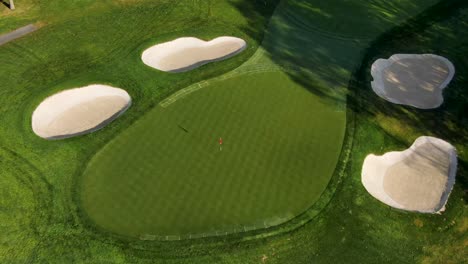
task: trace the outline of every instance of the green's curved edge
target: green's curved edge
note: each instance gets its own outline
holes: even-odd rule
[[[327,187],[317,202],[302,214],[282,224],[273,227],[238,233],[218,236],[198,238],[195,240],[204,240],[211,239],[215,241],[220,241],[223,239],[231,239],[235,241],[245,241],[268,237],[292,231],[313,220],[331,201],[336,190],[339,186],[344,176],[349,165],[348,163],[353,145],[353,141],[355,129],[355,113],[351,106],[347,104],[346,115],[346,126],[344,139],[341,151],[335,171]],[[131,245],[137,248],[144,249],[148,244],[147,240],[141,241],[132,238],[119,235],[97,228],[92,225],[88,225],[89,228],[93,229],[102,234],[105,234],[127,245]],[[242,66],[233,71],[208,81],[203,81],[190,86],[175,93],[175,96],[189,93],[198,90],[213,81],[218,81],[221,79],[232,77],[238,71],[242,71]],[[282,70],[292,72],[288,67],[276,66],[278,67],[268,68],[264,71]],[[160,103],[163,107],[168,105],[174,100],[170,96]],[[247,67],[250,60],[256,60],[261,49],[259,49],[244,66]],[[379,39],[381,36],[385,36],[395,28],[395,27],[383,33],[375,39]],[[159,241],[175,240],[179,240],[180,238],[175,237]],[[408,21],[416,19],[423,15],[416,15],[415,18],[409,18]],[[350,77],[349,82],[355,81]],[[188,88],[189,92],[183,91]],[[153,240],[150,236],[148,240]],[[351,97],[348,93],[347,98]],[[403,25],[408,23],[404,21]],[[403,26],[395,26],[398,28]]]

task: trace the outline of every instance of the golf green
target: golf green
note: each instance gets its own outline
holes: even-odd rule
[[[303,212],[317,200],[325,189],[334,171],[341,149],[345,127],[345,112],[334,108],[290,79],[287,74],[280,72],[246,74],[222,81],[215,81],[206,87],[181,98],[169,105],[157,106],[121,134],[111,141],[92,158],[82,177],[80,192],[82,206],[89,219],[100,228],[125,236],[140,237],[145,235],[191,237],[230,233],[267,227],[284,222]],[[218,144],[221,137],[224,144]]]

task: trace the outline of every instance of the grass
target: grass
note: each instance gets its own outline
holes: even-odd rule
[[[326,187],[337,163],[344,131],[345,116],[343,111],[337,111],[289,79],[285,73],[262,73],[251,75],[241,75],[224,81],[212,83],[207,87],[173,103],[166,108],[158,106],[104,147],[91,161],[84,174],[81,197],[84,210],[99,226],[120,234],[137,237],[143,234],[153,234],[164,238],[169,235],[185,238],[223,234],[268,227],[284,222],[302,213],[318,199]],[[217,142],[220,136],[224,142],[221,151]]]
[[[0,35],[26,25],[30,23],[34,23],[43,26],[57,24],[69,20],[75,20],[88,13],[105,13],[111,10],[126,9],[143,5],[151,5],[152,0],[102,0],[98,1],[88,0],[76,0],[70,1],[52,0],[46,1],[24,0],[15,1],[16,10],[11,10],[3,3],[8,3],[9,0],[3,0],[0,4]],[[198,0],[190,1],[190,5],[196,5],[203,6],[202,1]],[[159,0],[158,3],[169,3],[169,0]],[[184,3],[176,0],[172,3]],[[202,10],[198,9],[194,12],[198,13]],[[215,6],[212,2],[211,5]]]
[[[56,256],[55,262],[65,262],[84,255],[74,252],[56,255],[78,241],[74,237],[81,237],[87,233],[82,227],[75,229],[79,220],[73,200],[75,174],[96,150],[158,102],[175,91],[192,83],[218,75],[233,69],[253,54],[263,35],[263,28],[268,16],[265,6],[260,10],[253,4],[243,4],[242,8],[250,16],[243,16],[234,5],[242,2],[218,1],[217,2],[191,1],[155,1],[136,3],[130,6],[88,10],[85,5],[81,6],[86,12],[75,12],[76,2],[63,3],[63,15],[31,35],[0,47],[0,58],[3,70],[1,75],[0,90],[2,95],[0,143],[6,154],[11,152],[16,161],[5,163],[6,168],[2,168],[1,208],[2,213],[0,262],[26,262],[31,260],[50,259]],[[44,141],[33,134],[30,125],[30,117],[34,109],[43,98],[60,90],[84,85],[90,83],[105,83],[124,88],[132,95],[135,103],[127,113],[100,133],[61,142]],[[241,37],[249,43],[249,50],[230,60],[206,66],[186,74],[168,75],[146,67],[139,59],[140,52],[153,43],[188,35],[203,38],[212,38],[224,34]],[[19,206],[12,201],[23,201],[27,202],[27,207]],[[97,248],[107,248],[96,241]],[[45,184],[43,192],[36,189]],[[74,16],[68,16],[68,11],[74,12]],[[18,0],[17,11],[21,8]],[[26,161],[28,166],[20,165]],[[48,7],[53,8],[54,1]],[[9,19],[2,17],[2,22]],[[7,159],[4,153],[2,160]]]
[[[0,59],[3,69],[0,75],[0,158],[1,174],[0,201],[0,262],[5,263],[235,263],[299,263],[464,263],[467,254],[467,145],[466,90],[468,86],[467,37],[468,5],[462,0],[428,1],[400,1],[391,4],[386,1],[282,1],[275,14],[268,31],[262,49],[252,58],[255,62],[251,69],[277,65],[289,68],[288,77],[325,102],[343,108],[345,95],[348,115],[346,147],[342,153],[351,153],[345,170],[335,172],[329,187],[318,201],[318,212],[309,215],[310,210],[287,223],[266,230],[268,237],[254,231],[244,234],[183,241],[148,241],[124,240],[97,231],[84,223],[74,199],[79,194],[76,187],[85,163],[107,142],[122,132],[144,113],[181,88],[234,69],[253,54],[262,35],[263,24],[269,15],[265,10],[264,1],[182,1],[180,5],[172,1],[142,2],[132,6],[90,9],[83,3],[79,12],[65,1],[40,1],[46,7],[61,3],[54,21],[27,37],[0,47]],[[414,214],[392,209],[373,199],[360,184],[360,171],[363,160],[368,153],[378,154],[408,147],[415,138],[424,134],[442,137],[457,146],[459,156],[459,171],[456,184],[443,215]],[[35,137],[30,129],[30,114],[40,100],[58,90],[89,83],[102,82],[127,88],[137,103],[120,119],[98,133],[61,142],[45,142]],[[446,103],[438,110],[424,111],[390,104],[374,95],[370,87],[369,70],[373,60],[401,52],[432,52],[449,58],[457,68],[455,79],[444,92]],[[139,66],[138,53],[153,43],[188,34],[205,38],[227,32],[247,39],[252,48],[240,56],[220,63],[207,65],[193,72],[180,75],[167,75]],[[283,15],[283,10],[298,14],[297,17]],[[173,23],[160,25],[161,17]],[[2,16],[0,23],[12,21]],[[62,17],[58,11],[68,9]]]

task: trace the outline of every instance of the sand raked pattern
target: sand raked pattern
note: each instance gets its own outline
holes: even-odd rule
[[[42,101],[33,113],[32,118],[32,128],[35,134],[43,138],[50,140],[68,138],[93,132],[102,128],[114,120],[126,111],[131,106],[131,99],[128,93],[122,89],[104,85],[95,84],[89,86],[62,91],[51,96]]]
[[[371,74],[374,79],[371,83],[373,91],[382,98],[393,103],[411,106],[422,109],[431,109],[439,107],[444,101],[442,93],[454,76],[455,69],[452,63],[447,59],[438,55],[428,54],[416,55],[418,54],[396,54],[387,59],[379,59],[372,64]]]
[[[439,213],[445,210],[445,205],[455,182],[457,166],[457,156],[455,148],[446,141],[432,137],[422,136],[417,139],[409,149],[402,151],[388,152],[381,156],[371,154],[367,156],[364,162],[362,170],[362,182],[367,191],[374,197],[380,201],[392,207],[404,210],[426,213]]]
[[[227,36],[221,36],[210,41],[206,41],[193,37],[183,37],[167,42],[155,45],[145,50],[142,54],[141,58],[144,64],[156,69],[166,72],[171,72],[176,73],[189,71],[211,62],[223,60],[236,55],[243,51],[247,46],[246,42],[239,38]]]

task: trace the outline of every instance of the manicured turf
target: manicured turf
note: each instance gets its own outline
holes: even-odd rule
[[[82,173],[88,161],[108,142],[122,133],[149,110],[170,95],[187,86],[234,69],[253,54],[262,36],[264,21],[270,16],[273,0],[134,0],[130,1],[54,0],[47,1],[17,0],[15,16],[0,14],[0,33],[39,20],[47,24],[38,31],[21,39],[0,47],[0,215],[0,263],[11,263],[247,263],[465,263],[467,254],[468,210],[467,196],[468,176],[467,88],[468,84],[468,2],[464,0],[404,0],[396,1],[376,0],[350,1],[294,0],[282,1],[275,13],[264,43],[265,52],[256,54],[249,63],[254,70],[282,65],[290,68],[289,77],[325,102],[337,105],[337,109],[344,109],[342,89],[325,89],[329,87],[344,87],[347,94],[347,137],[342,157],[351,156],[345,170],[338,171],[311,210],[287,223],[267,230],[220,237],[177,241],[143,241],[121,238],[94,228],[77,207]],[[459,170],[456,183],[445,212],[441,215],[414,214],[395,210],[383,205],[368,194],[360,182],[361,164],[368,153],[381,154],[388,151],[406,148],[420,135],[432,135],[446,139],[457,147],[459,156]],[[37,103],[55,91],[89,83],[102,82],[127,88],[135,100],[132,108],[116,122],[97,133],[64,141],[49,142],[37,138],[30,129],[30,116]],[[437,110],[425,111],[390,104],[373,93],[370,86],[370,65],[378,58],[388,58],[393,53],[435,53],[449,58],[458,70],[450,86],[444,91],[445,103]],[[211,38],[221,34],[231,34],[247,39],[250,48],[240,55],[229,60],[204,66],[192,72],[179,75],[168,75],[144,67],[139,58],[141,51],[152,44],[184,35]],[[26,3],[33,5],[24,10],[19,9]]]
[[[264,26],[274,6],[261,4],[261,9],[253,3],[241,1],[213,1],[173,0],[155,1],[137,0],[127,4],[107,1],[111,6],[86,5],[93,1],[61,1],[53,0],[49,2],[28,1],[45,13],[54,11],[55,15],[39,30],[25,37],[0,46],[0,63],[3,69],[0,73],[0,146],[4,151],[0,152],[0,234],[0,263],[31,262],[68,263],[83,258],[81,250],[89,246],[105,255],[104,251],[111,250],[114,246],[85,238],[95,233],[83,223],[75,203],[76,191],[76,178],[80,176],[86,163],[104,144],[166,96],[192,83],[213,77],[234,69],[253,54],[262,38]],[[104,83],[127,89],[135,103],[118,121],[109,125],[99,133],[62,141],[46,141],[36,136],[31,129],[31,114],[40,101],[59,90],[82,86],[91,83]],[[140,54],[149,45],[187,35],[209,39],[225,34],[241,37],[248,42],[249,48],[234,58],[179,75],[169,75],[150,69],[141,63]],[[28,20],[30,13],[20,7],[21,1],[16,1],[16,15]],[[11,16],[1,16],[0,23],[11,21]],[[76,237],[67,231],[73,226],[77,227]],[[91,263],[100,261],[96,259],[87,259]],[[249,15],[241,14],[240,8]]]
[[[345,111],[337,111],[289,79],[285,73],[264,73],[236,77],[220,82],[216,82],[177,101],[164,108],[160,106],[153,110],[106,146],[93,158],[84,174],[81,197],[83,207],[92,220],[102,227],[120,234],[135,236],[143,234],[166,235],[212,234],[263,228],[286,221],[303,212],[316,201],[326,186],[334,170],[340,152],[345,124]],[[221,150],[218,141],[221,136],[224,141]]]

